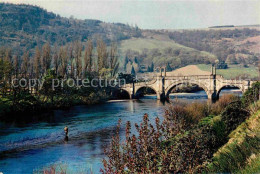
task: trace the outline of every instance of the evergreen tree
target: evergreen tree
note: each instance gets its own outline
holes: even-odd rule
[[[124,71],[127,71],[127,65],[129,60],[128,56],[125,56],[124,65]]]
[[[167,63],[166,68],[167,73],[168,72],[173,70],[172,69],[169,63]]]
[[[131,74],[131,75],[135,76],[136,74],[134,67],[132,65]]]
[[[154,63],[153,62],[151,63],[150,72],[154,72]]]

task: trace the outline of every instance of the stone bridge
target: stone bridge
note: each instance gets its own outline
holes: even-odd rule
[[[152,77],[154,78],[150,81],[146,82],[141,82],[123,85],[119,89],[127,91],[131,99],[136,97],[139,91],[143,88],[150,88],[154,91],[156,92],[157,98],[159,100],[161,100],[168,99],[172,89],[179,85],[184,84],[193,84],[198,86],[203,89],[206,93],[208,97],[208,99],[213,101],[218,99],[221,90],[226,87],[234,87],[238,88],[244,93],[253,83],[253,81],[245,80],[227,80],[222,77],[223,76],[218,75],[217,76],[215,72],[210,75],[203,75],[181,76],[166,76],[166,72],[165,72],[163,77],[162,72],[160,76]]]

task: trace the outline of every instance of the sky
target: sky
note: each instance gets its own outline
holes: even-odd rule
[[[79,19],[97,19],[106,22],[118,22],[137,26],[143,29],[181,29],[202,28],[206,28],[210,26],[225,25],[241,25],[260,24],[260,0],[242,0],[238,1],[230,0],[202,0],[198,1],[186,0],[174,0],[170,1],[156,0],[151,1],[145,0],[68,0],[0,0],[0,1],[19,4],[20,3],[36,5],[67,18],[68,17],[72,16]]]

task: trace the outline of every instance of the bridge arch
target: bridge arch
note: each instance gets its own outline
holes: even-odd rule
[[[120,89],[117,89],[112,92],[112,96],[116,99],[131,99],[131,94],[128,90],[124,89],[120,88],[122,89],[118,88]]]
[[[150,86],[140,86],[136,88],[135,92],[134,96],[135,94],[135,98],[136,96],[137,98],[141,96],[144,92],[143,90],[147,90],[147,89],[154,93],[154,95],[155,93],[157,97],[158,95],[157,96],[158,92],[157,91],[154,87]]]
[[[182,84],[192,84],[196,85],[204,90],[207,95],[208,99],[211,99],[212,97],[210,91],[206,86],[205,84],[196,82],[197,81],[179,81],[175,82],[169,85],[165,90],[165,97],[168,98],[169,98],[169,96],[172,90],[173,89],[178,86]]]
[[[220,88],[216,90],[216,97],[219,98],[220,96],[221,91],[224,89],[239,89],[243,95],[244,92],[242,86],[238,85],[224,85],[220,87],[218,87]]]

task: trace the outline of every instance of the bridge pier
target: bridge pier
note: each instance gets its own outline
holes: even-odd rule
[[[209,92],[207,93],[208,99],[208,101],[212,102],[212,103],[216,102],[219,98],[219,96],[218,96],[216,91],[212,91],[214,92]]]
[[[162,101],[166,100],[166,97],[165,92],[158,92],[156,93],[157,97],[157,100],[161,100]]]

